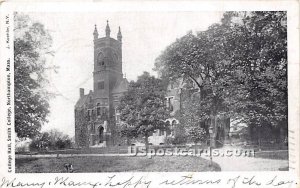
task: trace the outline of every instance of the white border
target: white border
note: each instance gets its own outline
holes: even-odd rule
[[[281,1],[180,1],[118,1],[93,3],[89,2],[64,3],[60,2],[50,3],[31,3],[27,2],[3,3],[0,6],[1,23],[0,28],[0,56],[1,60],[0,85],[0,105],[2,117],[0,120],[1,124],[0,131],[0,188],[4,177],[11,179],[16,178],[25,182],[40,182],[52,180],[56,177],[68,177],[75,181],[97,181],[106,182],[109,176],[116,175],[116,180],[122,180],[129,178],[133,175],[137,178],[143,176],[143,180],[147,179],[152,181],[151,187],[170,187],[168,186],[157,185],[159,181],[166,178],[171,179],[179,179],[184,175],[191,175],[196,179],[214,179],[219,178],[223,180],[221,184],[211,186],[205,184],[200,187],[231,187],[224,181],[229,178],[233,178],[238,176],[251,178],[255,174],[255,180],[262,182],[272,178],[276,175],[284,180],[295,180],[299,179],[299,95],[299,85],[300,87],[299,77],[299,5],[297,1]],[[10,33],[10,45],[13,50],[13,11],[17,11],[30,12],[34,11],[43,12],[89,12],[102,11],[106,12],[147,11],[252,11],[254,10],[258,11],[263,10],[279,10],[288,11],[288,70],[289,124],[289,140],[290,166],[295,169],[288,172],[216,172],[194,173],[156,173],[98,173],[60,174],[21,174],[7,173],[7,151],[6,140],[7,134],[5,129],[6,119],[6,107],[5,103],[6,97],[6,81],[5,62],[8,56],[13,61],[13,51],[5,49],[4,43],[5,37],[5,25],[4,20],[6,14],[9,13],[11,22]],[[199,187],[198,185],[177,185],[172,187]],[[237,184],[236,187],[253,187],[243,184]],[[53,185],[46,185],[43,187],[53,187]],[[298,187],[295,183],[290,187]],[[54,187],[67,187],[63,185]],[[10,68],[13,70],[13,62]],[[140,185],[137,187],[146,187]],[[80,186],[83,187],[91,187],[89,186]]]

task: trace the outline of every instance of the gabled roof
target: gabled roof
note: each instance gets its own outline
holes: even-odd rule
[[[123,79],[118,80],[115,86],[112,91],[112,93],[122,93],[127,91],[129,82],[128,81],[126,78],[121,78]]]
[[[93,96],[93,94],[91,91],[89,94],[85,95],[80,98],[79,99],[75,105],[75,108],[80,108],[84,106],[84,105],[88,103],[89,99],[89,98]]]

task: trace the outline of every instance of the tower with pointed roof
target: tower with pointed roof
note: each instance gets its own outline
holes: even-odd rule
[[[91,91],[86,95],[84,94],[84,90],[80,88],[80,98],[75,107],[75,140],[78,146],[83,147],[92,146],[105,147],[116,144],[114,139],[116,126],[119,120],[118,113],[116,110],[116,106],[118,105],[120,98],[127,90],[128,82],[123,76],[122,67],[122,36],[120,26],[117,35],[117,40],[110,37],[111,31],[108,20],[105,29],[105,36],[100,38],[99,37],[97,26],[95,26],[93,34],[94,50],[94,59],[93,82],[93,91]]]

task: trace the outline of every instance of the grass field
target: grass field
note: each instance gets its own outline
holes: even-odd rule
[[[189,156],[165,156],[161,157],[159,156],[149,159],[146,157],[123,157],[116,156],[112,157],[77,157],[55,158],[26,158],[16,159],[16,173],[65,173],[64,164],[69,163],[73,164],[74,172],[134,172],[138,171],[151,172],[177,172],[188,171],[192,172],[209,171],[220,171],[220,167],[215,163],[209,166],[209,161],[199,157]]]

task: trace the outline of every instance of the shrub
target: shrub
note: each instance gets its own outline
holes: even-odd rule
[[[196,144],[200,142],[202,142],[206,141],[207,137],[207,134],[205,129],[199,126],[193,126],[195,127],[190,127],[188,130],[188,135],[190,140]]]

